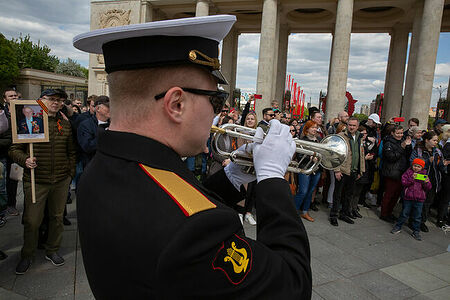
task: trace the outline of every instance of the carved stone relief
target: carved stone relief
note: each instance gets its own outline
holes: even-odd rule
[[[99,22],[100,28],[105,28],[118,26],[129,25],[130,23],[130,18],[131,10],[112,9],[99,14]],[[103,55],[99,54],[96,55],[97,59],[98,64],[104,64],[104,60]]]
[[[97,81],[102,82],[106,82],[106,75],[108,75],[104,72],[98,72],[97,74],[96,72],[96,77]]]
[[[118,26],[129,25],[130,23],[130,18],[131,10],[112,9],[100,14],[99,18],[100,22],[100,28],[104,28]]]

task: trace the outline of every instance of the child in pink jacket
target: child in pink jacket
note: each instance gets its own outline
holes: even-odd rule
[[[423,204],[426,199],[426,191],[430,190],[432,186],[430,181],[427,177],[424,181],[421,177],[427,173],[425,169],[425,161],[419,158],[413,159],[412,165],[402,176],[402,183],[404,195],[403,200],[403,208],[398,221],[391,231],[392,235],[401,232],[401,228],[404,223],[409,217],[412,209],[413,225],[413,232],[410,234],[417,240],[421,241],[420,230],[421,216]]]

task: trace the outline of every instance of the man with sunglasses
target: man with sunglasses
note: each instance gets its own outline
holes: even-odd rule
[[[217,126],[220,120],[224,117],[229,113],[229,108],[227,104],[225,103],[220,113],[215,116],[213,120],[213,124],[211,125]]]
[[[266,131],[267,133],[269,126],[269,122],[273,119],[275,118],[275,113],[272,107],[269,108],[264,108],[262,111],[263,116],[263,120],[262,120],[258,123],[258,127],[261,127],[265,133]]]
[[[246,237],[236,212],[223,203],[231,204],[242,200],[239,189],[242,184],[255,180],[255,176],[243,173],[238,165],[231,163],[223,170],[215,173],[203,186],[188,169],[180,157],[196,155],[204,150],[214,116],[220,113],[228,94],[218,89],[217,84],[227,84],[219,71],[218,46],[235,21],[235,16],[215,16],[170,20],[102,29],[75,37],[74,45],[81,50],[104,55],[110,93],[111,123],[108,130],[99,135],[97,151],[80,180],[77,197],[78,222],[83,260],[91,289],[96,299],[134,298],[141,299],[236,299],[273,298],[277,295],[282,299],[306,299],[311,297],[311,279],[309,246],[305,230],[295,211],[289,187],[283,176],[296,148],[287,127],[273,120],[266,138],[260,128],[257,133],[258,143],[248,145],[253,151],[257,179],[258,237],[256,241]]]

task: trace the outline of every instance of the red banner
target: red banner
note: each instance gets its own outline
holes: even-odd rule
[[[305,94],[302,93],[303,97],[302,102],[301,115],[301,119],[303,119],[304,111],[305,98]]]

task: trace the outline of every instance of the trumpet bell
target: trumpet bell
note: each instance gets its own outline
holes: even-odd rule
[[[321,162],[322,167],[329,170],[334,169],[340,166],[345,161],[347,154],[347,145],[345,141],[341,136],[337,135],[328,135],[322,140],[320,144],[324,146],[321,150],[323,158]]]

